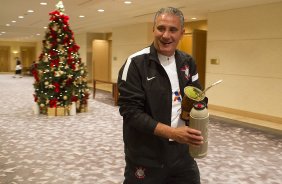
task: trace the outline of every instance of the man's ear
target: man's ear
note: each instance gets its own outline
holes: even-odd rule
[[[183,37],[185,33],[185,29],[182,29],[181,34],[181,40],[182,38]]]
[[[185,29],[183,27],[182,32],[182,37],[185,33]]]

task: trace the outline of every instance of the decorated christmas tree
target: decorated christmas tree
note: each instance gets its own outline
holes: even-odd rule
[[[41,114],[46,114],[49,108],[59,108],[69,109],[72,105],[76,104],[76,112],[83,112],[87,107],[87,102],[89,95],[89,89],[87,85],[87,77],[86,66],[82,63],[78,52],[80,47],[75,42],[73,33],[68,24],[69,18],[68,16],[64,14],[64,7],[62,1],[61,1],[56,5],[57,9],[54,11],[49,13],[50,17],[49,25],[46,31],[45,39],[42,42],[42,52],[39,57],[39,61],[35,65],[34,69],[32,72],[35,80],[34,85],[35,90],[34,99],[37,103]]]

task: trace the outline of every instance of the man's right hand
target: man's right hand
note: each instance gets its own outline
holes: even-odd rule
[[[201,131],[194,129],[193,129],[188,126],[181,126],[183,127],[174,128],[172,135],[172,139],[179,143],[192,145],[197,146],[203,144],[203,137],[201,135]]]
[[[188,126],[185,126],[174,128],[159,122],[155,129],[154,134],[165,138],[172,139],[177,142],[179,143],[192,145],[194,146],[198,146],[202,144],[203,144],[203,136],[202,138],[201,133],[199,130],[193,129]]]

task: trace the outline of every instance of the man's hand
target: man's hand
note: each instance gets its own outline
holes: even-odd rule
[[[197,146],[203,144],[203,137],[201,136],[201,132],[198,130],[193,129],[187,126],[183,126],[183,127],[174,128],[172,135],[172,139],[180,143],[186,144],[193,145]]]
[[[176,128],[173,128],[169,126],[159,122],[155,129],[154,134],[156,135],[170,139],[172,139],[177,142],[184,144],[187,144],[197,146],[203,144],[203,138],[200,131],[193,129],[187,126],[180,127]]]

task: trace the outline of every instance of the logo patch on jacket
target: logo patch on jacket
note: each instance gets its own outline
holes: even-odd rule
[[[181,102],[182,101],[181,98],[180,91],[177,91],[173,92],[173,101],[175,102],[178,101],[176,102]]]
[[[145,177],[145,168],[139,167],[137,168],[136,169],[135,176],[139,179],[144,179]]]
[[[181,68],[180,69],[183,73],[184,71],[185,77],[188,81],[190,77],[189,72],[189,66],[186,65]]]

